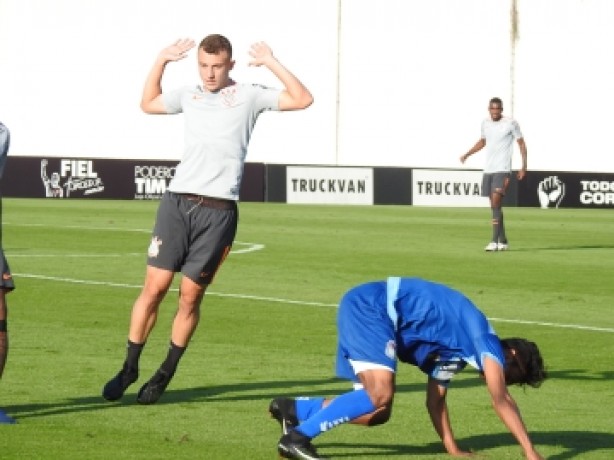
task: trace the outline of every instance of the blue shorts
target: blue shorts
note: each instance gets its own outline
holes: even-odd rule
[[[338,344],[336,364],[336,376],[358,382],[359,380],[355,374],[349,360],[362,361],[385,366],[395,371],[397,366],[395,331],[394,325],[385,308],[387,292],[385,282],[374,282],[361,285],[352,289],[345,294],[339,305],[337,321],[338,339]]]

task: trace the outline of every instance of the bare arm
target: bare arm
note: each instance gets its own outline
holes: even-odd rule
[[[175,42],[175,43],[163,49],[159,54],[154,64],[147,77],[144,85],[140,107],[145,112],[151,114],[164,114],[166,112],[162,98],[161,80],[167,63],[177,61],[185,58],[189,50],[195,46],[195,42],[190,39],[182,39]]]
[[[427,397],[426,404],[432,424],[443,443],[446,450],[451,456],[464,456],[466,457],[474,455],[470,452],[466,452],[461,450],[456,443],[451,426],[446,400],[447,389],[439,384],[436,380],[429,377],[427,385]]]
[[[250,52],[252,59],[249,65],[257,67],[263,65],[269,69],[281,82],[285,88],[280,95],[279,104],[279,109],[283,111],[304,109],[311,105],[313,101],[313,96],[300,80],[280,63],[273,55],[271,48],[265,42],[258,42],[252,45]]]
[[[517,406],[507,389],[503,369],[497,362],[487,356],[484,360],[484,375],[494,410],[521,446],[524,452],[525,457],[529,460],[543,460],[543,458],[535,449],[531,441]]]
[[[469,151],[460,157],[461,164],[462,163],[464,163],[467,159],[470,156],[482,149],[486,144],[486,143],[485,139],[481,138]]]
[[[520,151],[522,161],[522,165],[520,170],[518,171],[517,176],[518,180],[522,180],[525,177],[527,168],[527,149],[526,144],[524,140],[524,138],[519,138],[517,141]]]

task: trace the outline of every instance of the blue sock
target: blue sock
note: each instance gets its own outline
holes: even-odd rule
[[[328,406],[322,409],[296,427],[297,431],[310,438],[313,438],[325,431],[327,431],[336,426],[350,421],[360,416],[373,412],[376,408],[371,401],[369,396],[365,389],[353,391],[343,394],[332,400]]]
[[[295,405],[296,415],[299,421],[307,420],[314,414],[321,410],[325,398],[301,398],[295,398]]]

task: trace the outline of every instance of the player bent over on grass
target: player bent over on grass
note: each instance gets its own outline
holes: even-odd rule
[[[166,389],[199,321],[201,303],[207,287],[230,250],[235,237],[238,217],[237,203],[248,143],[258,117],[263,112],[269,110],[283,111],[304,109],[312,103],[313,97],[303,84],[275,58],[269,46],[263,42],[254,43],[250,49],[251,66],[264,66],[276,76],[284,87],[280,90],[256,85],[238,84],[229,77],[235,63],[232,57],[232,46],[225,36],[214,34],[204,38],[198,48],[197,57],[201,84],[162,93],[161,80],[167,64],[183,59],[195,43],[191,40],[180,40],[160,52],[145,82],[141,104],[142,111],[152,114],[185,114],[185,147],[183,157],[159,206],[148,255],[146,276],[143,288],[132,309],[126,358],[120,371],[102,389],[103,398],[112,401],[120,399],[129,385],[137,380],[139,373],[139,357],[156,320],[159,306],[170,286],[175,273],[182,272],[177,311],[172,324],[171,339],[167,357],[155,374],[138,392],[137,401],[143,404],[154,404]]]
[[[449,454],[453,456],[472,456],[471,452],[461,450],[455,441],[446,402],[449,381],[468,364],[477,369],[485,380],[495,412],[520,444],[528,460],[543,459],[531,442],[517,406],[506,386],[516,384],[538,387],[546,377],[543,360],[535,343],[519,338],[499,339],[486,317],[472,302],[459,292],[440,284],[416,278],[391,277],[384,281],[372,282],[357,286],[345,294],[339,305],[337,327],[338,333],[337,376],[355,381],[355,389],[333,399],[315,398],[276,398],[270,403],[269,412],[281,423],[283,434],[277,446],[280,456],[292,459],[321,459],[311,442],[316,436],[346,422],[370,426],[386,423],[390,417],[395,389],[395,375],[397,360],[419,367],[428,377],[426,404],[433,425]]]

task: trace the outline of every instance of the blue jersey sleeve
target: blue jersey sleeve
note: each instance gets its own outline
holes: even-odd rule
[[[475,340],[476,350],[479,358],[478,369],[483,370],[484,366],[484,358],[487,356],[499,363],[504,368],[504,356],[500,340],[495,334],[487,334]]]

